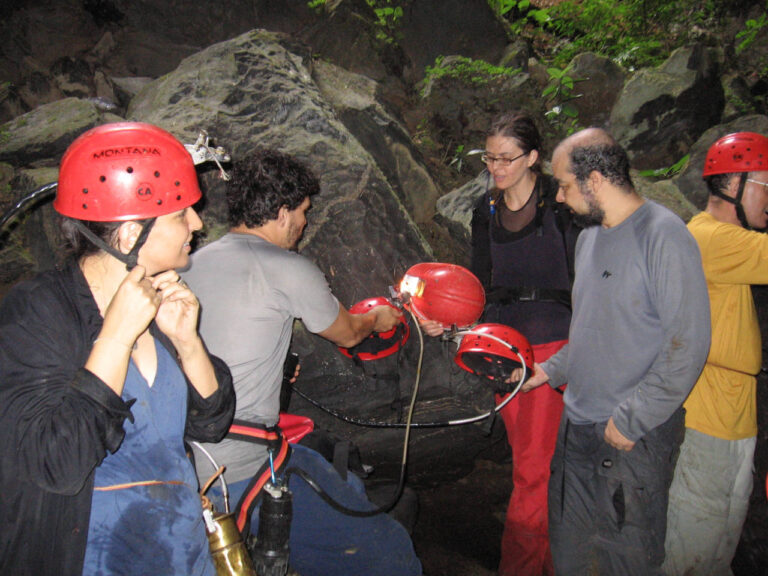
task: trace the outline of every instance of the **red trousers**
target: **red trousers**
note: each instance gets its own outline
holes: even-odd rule
[[[538,576],[554,574],[548,536],[548,512],[547,501],[551,459],[553,455],[563,406],[562,395],[546,384],[526,393],[521,393],[499,412],[505,424],[513,461],[513,489],[507,513],[502,540],[499,576]],[[566,344],[565,340],[533,346],[535,362],[543,362]],[[503,399],[497,396],[497,403]]]

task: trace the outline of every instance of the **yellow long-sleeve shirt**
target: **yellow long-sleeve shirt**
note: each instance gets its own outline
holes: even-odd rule
[[[757,432],[756,407],[756,376],[761,366],[761,338],[757,315],[750,287],[753,284],[768,284],[768,235],[746,230],[739,226],[719,221],[704,211],[691,219],[687,226],[699,245],[710,298],[712,329],[711,347],[704,369],[686,402],[686,426],[715,437],[732,440],[755,436]]]

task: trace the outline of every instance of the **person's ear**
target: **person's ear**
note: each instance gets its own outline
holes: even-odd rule
[[[120,225],[117,234],[117,245],[116,247],[121,253],[128,254],[136,243],[142,228],[136,221],[130,221]]]
[[[725,191],[727,195],[733,198],[736,198],[741,181],[741,174],[734,174],[728,179],[728,183],[726,191]],[[747,173],[747,178],[749,175]]]
[[[278,215],[277,219],[278,225],[282,227],[287,225],[289,220],[289,211],[287,206],[284,205],[279,208]]]
[[[588,177],[588,181],[591,185],[593,191],[597,192],[600,188],[605,180],[604,176],[599,172],[597,170],[593,170]]]
[[[528,168],[530,168],[535,165],[539,158],[539,154],[538,150],[534,149],[528,153],[528,160],[527,164]]]

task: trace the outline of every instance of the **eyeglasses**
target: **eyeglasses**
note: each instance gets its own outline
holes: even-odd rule
[[[481,154],[481,161],[488,166],[494,163],[498,163],[501,167],[506,168],[510,166],[513,162],[522,157],[528,155],[527,151],[513,158],[499,157],[490,156],[485,153]]]
[[[746,182],[748,182],[756,184],[761,186],[764,188],[768,187],[768,183],[762,182],[756,180],[750,179],[746,179]]]

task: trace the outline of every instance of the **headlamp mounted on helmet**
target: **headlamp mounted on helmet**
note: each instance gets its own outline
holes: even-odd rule
[[[400,285],[400,291],[411,310],[415,315],[423,320],[429,320],[437,322],[447,329],[468,327],[478,321],[483,312],[485,304],[485,292],[479,280],[467,269],[458,265],[442,263],[420,263],[411,267],[406,273]]]

